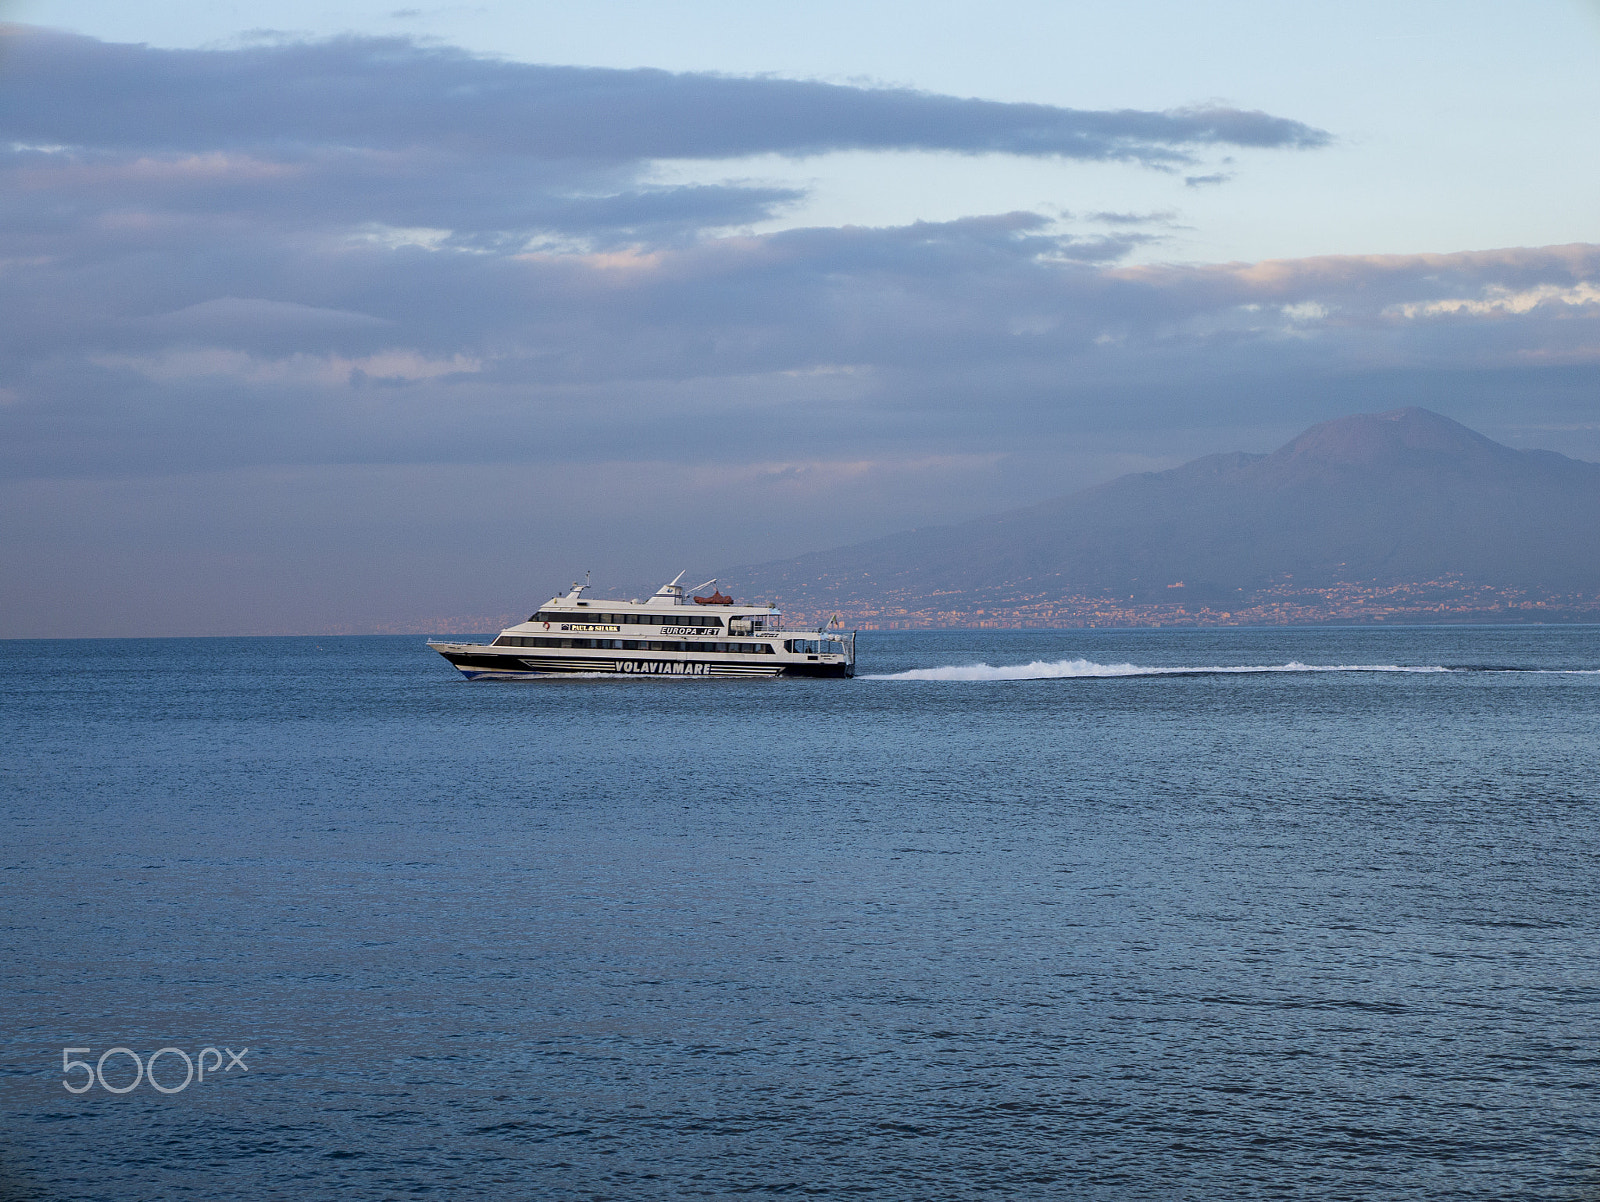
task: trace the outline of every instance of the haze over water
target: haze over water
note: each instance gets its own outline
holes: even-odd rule
[[[1600,778],[1600,628],[930,632],[863,634],[856,681],[574,681],[468,685],[413,638],[0,642],[3,965],[0,1198],[687,1197],[768,1194],[1118,1198],[1593,1198],[1600,1189],[1600,871],[1594,782]],[[62,1047],[155,1049],[248,1046],[248,1066],[170,1095],[63,1090]]]

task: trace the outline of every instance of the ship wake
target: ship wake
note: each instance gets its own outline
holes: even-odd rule
[[[1434,665],[1358,664],[1317,665],[1294,661],[1270,665],[1198,666],[1155,666],[1121,663],[1103,664],[1082,658],[1048,662],[1036,661],[1026,664],[993,666],[986,663],[917,669],[896,673],[864,675],[862,679],[945,681],[993,681],[1161,676],[1195,676],[1306,673],[1368,673],[1441,674],[1467,670]]]

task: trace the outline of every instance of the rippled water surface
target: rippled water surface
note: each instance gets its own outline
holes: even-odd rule
[[[776,1194],[885,1198],[1600,1198],[1600,628],[863,634],[856,681],[591,680],[468,684],[413,638],[0,643],[0,968],[0,1198],[657,1198]],[[244,1063],[173,1093],[64,1089],[61,1049],[92,1061],[112,1047],[247,1050]],[[135,1080],[130,1057],[105,1062],[110,1087]],[[157,1079],[176,1086],[184,1066],[168,1053]]]

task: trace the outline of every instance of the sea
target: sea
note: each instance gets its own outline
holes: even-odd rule
[[[1431,628],[863,632],[855,680],[598,679],[468,683],[414,636],[0,642],[0,1199],[651,1199],[783,1196],[894,1199],[1600,1199],[1600,627]]]

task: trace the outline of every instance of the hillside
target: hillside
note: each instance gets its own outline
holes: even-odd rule
[[[1258,603],[1264,594],[1323,590],[1354,583],[1373,590],[1435,582],[1531,597],[1600,596],[1600,466],[1547,451],[1516,451],[1426,409],[1409,409],[1337,419],[1311,428],[1272,454],[1215,454],[1164,472],[1139,473],[1035,505],[952,526],[915,530],[856,545],[728,572],[721,579],[742,596],[778,597],[793,610],[973,611],[1107,600],[1136,606],[1239,608]]]

